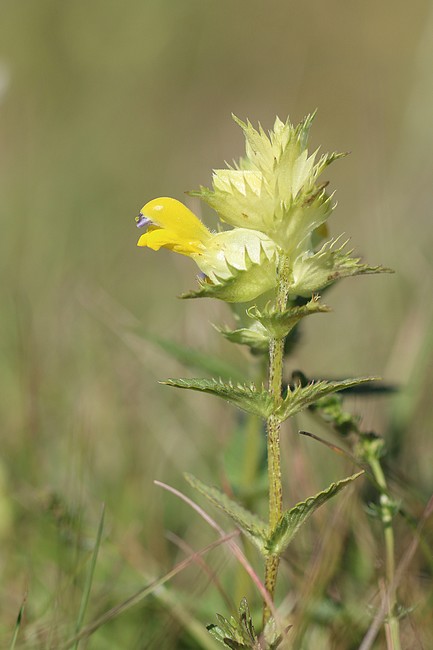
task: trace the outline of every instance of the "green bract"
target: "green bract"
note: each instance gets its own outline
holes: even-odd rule
[[[290,292],[295,295],[299,295],[307,297],[312,295],[312,293],[321,290],[339,278],[371,273],[387,272],[391,271],[381,266],[371,266],[361,263],[360,258],[351,257],[351,251],[347,252],[343,251],[345,244],[336,249],[336,240],[331,240],[322,245],[320,250],[315,253],[311,251],[306,251],[298,256],[293,262],[290,285]]]
[[[309,131],[314,116],[308,116],[295,128],[288,119],[284,124],[278,117],[268,137],[260,126],[257,132],[249,122],[245,123],[234,118],[244,131],[246,139],[246,155],[234,168],[215,170],[213,176],[213,189],[201,188],[199,192],[194,193],[202,198],[217,211],[222,220],[233,226],[258,230],[272,238],[285,254],[292,254],[301,247],[305,249],[310,246],[312,233],[327,220],[333,209],[331,197],[325,192],[325,186],[317,183],[318,176],[332,161],[345,154],[326,154],[316,162],[317,152],[308,155],[307,147]]]

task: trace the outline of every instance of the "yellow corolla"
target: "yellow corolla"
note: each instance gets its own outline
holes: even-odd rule
[[[196,253],[200,253],[211,236],[210,232],[194,214],[182,203],[172,198],[164,197],[149,201],[142,209],[136,219],[138,228],[147,227],[147,232],[141,236],[138,242],[138,246],[144,246],[156,250],[164,247],[182,254],[189,255]]]
[[[219,295],[214,295],[228,301],[239,302],[249,301],[276,285],[276,273],[277,253],[275,244],[268,236],[260,232],[242,228],[235,228],[226,232],[213,233],[182,203],[172,198],[164,197],[149,201],[142,209],[136,219],[138,228],[144,227],[148,229],[140,238],[137,245],[157,250],[164,247],[192,258],[211,284],[220,287]],[[222,290],[230,284],[230,291]]]

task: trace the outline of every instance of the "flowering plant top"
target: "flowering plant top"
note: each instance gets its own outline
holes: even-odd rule
[[[284,265],[290,296],[310,297],[340,277],[380,271],[380,267],[371,267],[362,264],[333,239],[328,238],[327,220],[335,207],[331,194],[327,193],[327,183],[318,183],[319,177],[328,165],[346,154],[330,153],[318,157],[318,152],[308,153],[309,134],[314,115],[309,115],[296,127],[288,120],[284,122],[277,118],[268,136],[261,127],[257,131],[250,123],[234,118],[244,131],[246,142],[246,156],[232,167],[213,171],[213,189],[202,187],[191,195],[200,197],[217,212],[222,222],[231,225],[232,229],[213,234],[185,205],[174,199],[165,197],[150,201],[142,209],[137,219],[137,226],[146,228],[147,232],[140,237],[137,245],[157,250],[163,247],[188,256],[194,260],[202,273],[199,291],[188,294],[189,297],[211,296],[231,302],[250,302],[265,293],[275,291],[280,267]]]

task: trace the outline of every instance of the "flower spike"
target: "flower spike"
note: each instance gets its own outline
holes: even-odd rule
[[[234,168],[213,170],[213,189],[201,187],[199,191],[190,193],[201,198],[216,210],[222,220],[233,226],[249,228],[262,232],[272,238],[285,254],[292,255],[294,251],[310,247],[312,238],[317,236],[317,229],[324,226],[334,207],[330,197],[325,190],[326,184],[317,184],[318,177],[330,163],[346,154],[325,154],[316,163],[317,151],[309,153],[307,148],[310,128],[314,117],[313,113],[296,126],[289,121],[283,122],[277,118],[268,136],[260,125],[257,131],[248,120],[246,124],[234,116],[235,122],[243,129],[246,142],[246,155]]]

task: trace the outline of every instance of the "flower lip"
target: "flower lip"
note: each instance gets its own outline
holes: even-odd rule
[[[147,217],[146,217],[141,211],[135,219],[137,228],[141,228],[149,226],[152,222],[152,220]]]

